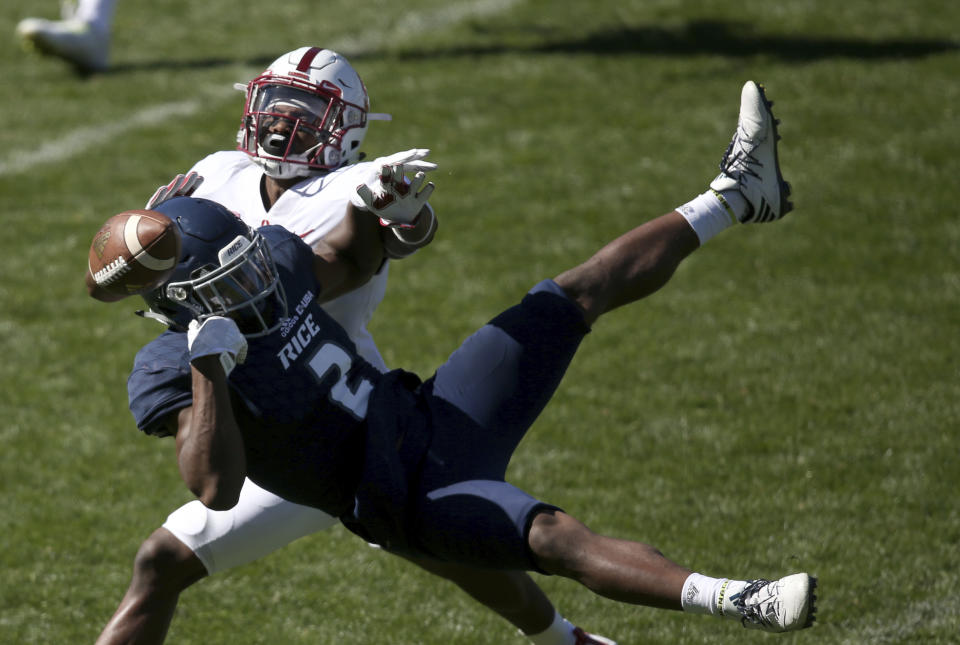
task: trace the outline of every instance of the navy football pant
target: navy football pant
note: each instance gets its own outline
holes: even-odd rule
[[[534,286],[520,304],[504,312],[467,339],[424,385],[433,425],[433,439],[422,466],[413,516],[411,542],[435,557],[488,567],[536,570],[527,546],[526,535],[535,512],[553,507],[503,481],[508,463],[519,442],[553,395],[588,328],[579,309],[551,279]]]

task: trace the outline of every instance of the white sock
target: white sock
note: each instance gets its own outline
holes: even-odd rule
[[[110,33],[115,10],[115,0],[79,0],[74,18],[86,22],[99,34],[106,35]]]
[[[707,614],[733,618],[738,618],[740,614],[731,601],[731,597],[747,586],[745,581],[709,577],[694,572],[688,577],[683,586],[681,601],[683,610],[692,613]]]
[[[557,612],[551,625],[545,630],[534,635],[524,634],[534,645],[575,645],[575,638],[573,634],[574,625],[564,618]]]
[[[743,209],[747,206],[745,201],[738,191],[724,191],[723,195],[711,189],[676,209],[689,223],[697,235],[701,246],[718,233],[736,223],[738,214],[737,208]]]
[[[724,201],[729,213],[731,211],[733,215],[739,222],[746,215],[750,207],[746,199],[739,190],[726,190],[718,192],[713,191],[723,203]]]

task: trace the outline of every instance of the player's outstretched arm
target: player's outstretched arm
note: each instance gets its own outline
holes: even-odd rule
[[[388,259],[399,259],[409,256],[432,241],[437,229],[437,218],[432,208],[427,202],[436,187],[432,182],[426,182],[426,173],[436,169],[437,164],[423,160],[429,153],[429,149],[413,149],[405,152],[378,159],[374,163],[380,166],[377,175],[357,187],[357,193],[365,208],[380,219],[384,248]],[[406,177],[407,173],[415,173],[412,179]]]
[[[315,276],[322,289],[318,297],[321,302],[326,302],[363,285],[379,270],[385,258],[385,253],[378,219],[369,212],[349,203],[346,216],[325,236],[314,247],[315,258],[314,265]]]

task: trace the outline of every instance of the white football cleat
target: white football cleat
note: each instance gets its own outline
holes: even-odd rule
[[[775,581],[761,580],[749,581],[741,591],[730,599],[738,612],[743,616],[739,619],[744,627],[771,632],[783,632],[799,630],[811,626],[815,620],[816,600],[814,593],[816,586],[816,579],[805,573],[797,573]]]
[[[587,633],[582,628],[577,627],[572,631],[576,639],[574,645],[618,645],[615,641],[598,635]]]
[[[107,70],[110,39],[108,34],[98,33],[89,23],[75,19],[53,21],[40,18],[26,18],[17,25],[16,33],[28,48],[34,49],[43,54],[59,57],[73,64],[80,71],[86,73]]]
[[[721,173],[711,182],[710,187],[718,192],[738,189],[750,207],[739,217],[740,221],[761,223],[777,220],[792,210],[793,206],[787,199],[790,193],[790,186],[782,177],[778,162],[777,145],[779,138],[776,127],[779,122],[773,116],[771,109],[772,103],[766,99],[763,87],[749,80],[742,88],[740,110],[736,132],[720,163]]]

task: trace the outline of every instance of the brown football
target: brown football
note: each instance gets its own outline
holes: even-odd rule
[[[147,210],[132,210],[120,213],[108,219],[94,237],[90,247],[88,263],[90,273],[98,288],[119,296],[141,294],[155,288],[167,280],[178,262],[181,245],[179,229],[171,219],[159,212]]]

